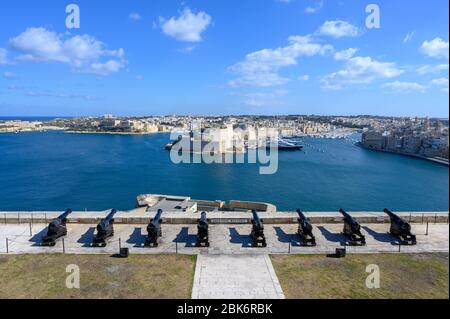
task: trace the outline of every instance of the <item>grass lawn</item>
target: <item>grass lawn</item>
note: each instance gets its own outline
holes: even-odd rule
[[[115,258],[105,255],[89,255],[48,254],[44,255],[0,255],[0,299],[23,298],[56,298],[60,299],[73,298],[154,298],[158,299],[171,298],[178,299],[190,298],[192,288],[196,257],[183,255],[131,255],[126,259]],[[80,270],[80,289],[67,289],[66,284],[66,279],[70,274],[65,272],[68,264],[76,264]]]
[[[324,256],[312,255],[272,255],[271,259],[277,275],[286,297],[295,299],[326,298],[338,299],[343,298],[395,298],[399,299],[414,298],[432,298],[449,299],[449,253],[434,253],[432,254],[372,254],[368,255],[352,254],[342,259],[328,258]],[[380,289],[367,289],[366,284],[366,278],[370,274],[366,272],[366,267],[371,264],[379,265],[380,272]]]

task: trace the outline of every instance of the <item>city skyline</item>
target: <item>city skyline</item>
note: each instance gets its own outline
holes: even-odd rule
[[[197,1],[129,1],[116,3],[76,1],[80,9],[80,29],[66,29],[66,3],[56,4],[48,2],[34,3],[24,0],[2,5],[0,20],[5,27],[0,29],[0,116],[96,116],[107,114],[125,116],[179,114],[230,115],[280,115],[285,114],[414,116],[448,118],[448,1],[438,0],[421,3],[377,1],[380,11],[380,28],[369,29],[366,24],[368,2],[293,0],[240,1],[229,5],[223,1]]]

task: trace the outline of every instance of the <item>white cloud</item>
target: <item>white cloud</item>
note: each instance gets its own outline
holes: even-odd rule
[[[8,53],[6,49],[0,48],[0,65],[7,64],[8,62],[8,61],[7,57]]]
[[[89,72],[98,73],[99,66],[103,64],[108,65],[102,69],[101,75],[106,75],[109,69],[110,73],[119,71],[125,65],[124,56],[125,54],[123,49],[113,50],[107,50],[103,43],[88,35],[78,35],[70,38],[66,38],[44,28],[39,28],[29,28],[18,36],[9,40],[10,46],[20,54],[15,58],[19,61],[44,62],[54,62],[65,63],[69,65],[75,70]],[[120,60],[111,60],[105,63],[101,62],[101,59],[106,57],[115,58]]]
[[[89,66],[88,71],[88,72],[93,73],[99,75],[107,75],[109,74],[118,72],[123,66],[122,62],[114,60],[109,60],[109,61],[102,63],[101,62],[93,63]]]
[[[16,78],[16,74],[11,72],[4,72],[3,75],[2,75],[4,79],[12,79]]]
[[[195,48],[195,46],[188,46],[184,47],[177,50],[182,53],[187,53],[192,52]]]
[[[398,68],[395,63],[385,62],[380,62],[375,60],[370,57],[353,57],[346,61],[343,69],[337,72],[327,75],[321,79],[322,88],[326,89],[337,90],[343,89],[350,86],[369,84],[378,79],[387,79],[396,77],[402,74],[404,72]]]
[[[279,74],[280,69],[297,64],[297,59],[302,56],[324,55],[328,52],[333,50],[333,46],[315,43],[310,36],[290,36],[288,46],[272,49],[265,49],[251,53],[246,55],[245,60],[230,67],[229,71],[238,74],[238,78],[229,82],[229,85],[233,87],[246,86],[266,87],[283,85],[291,80]]]
[[[129,18],[134,21],[140,21],[142,18],[140,14],[136,12],[131,13],[129,14]]]
[[[425,74],[436,74],[440,73],[444,71],[448,71],[449,69],[449,64],[440,64],[436,65],[424,65],[417,68],[416,72],[422,75]]]
[[[202,40],[201,34],[207,29],[208,25],[212,22],[212,18],[208,14],[204,12],[193,13],[189,8],[185,8],[178,18],[172,16],[168,21],[160,16],[160,23],[163,33],[169,36],[174,38],[179,41],[192,42],[198,42]]]
[[[254,92],[252,93],[236,94],[243,97],[243,102],[246,106],[255,107],[261,107],[269,105],[273,106],[280,103],[280,99],[288,94],[288,90],[277,90],[273,92]]]
[[[334,58],[334,59],[339,61],[344,60],[348,60],[354,56],[358,50],[359,49],[353,48],[348,48],[350,49],[343,50],[335,53]]]
[[[327,21],[318,29],[318,34],[328,36],[335,38],[350,37],[355,37],[359,35],[359,31],[357,27],[345,21],[339,20],[334,21]]]
[[[432,86],[433,85],[441,88],[441,91],[448,93],[449,91],[449,79],[447,78],[439,78],[431,81]]]
[[[432,80],[432,84],[439,85],[447,85],[448,87],[449,83],[449,79],[447,78],[440,78]]]
[[[436,58],[449,59],[449,41],[445,42],[445,41],[439,38],[436,38],[430,41],[424,41],[420,49],[421,52],[426,55],[430,57]]]
[[[306,13],[315,13],[319,11],[323,8],[324,3],[323,0],[319,1],[318,1],[312,6],[308,6],[305,10]]]
[[[383,85],[383,88],[386,88],[396,92],[404,92],[402,93],[409,92],[422,92],[422,93],[426,91],[426,87],[418,83],[414,82],[404,82],[397,81],[393,82],[387,83]]]
[[[408,42],[414,37],[415,33],[414,31],[412,32],[411,32],[405,35],[404,40],[403,38],[403,43],[407,43]]]
[[[88,101],[92,101],[97,100],[97,97],[88,95],[83,95],[67,93],[58,93],[46,91],[29,91],[24,94],[24,95],[28,97],[37,97],[35,98],[44,97],[58,98],[71,99],[82,99]]]
[[[309,75],[302,75],[298,77],[298,80],[303,81],[307,81],[311,78],[310,77]]]

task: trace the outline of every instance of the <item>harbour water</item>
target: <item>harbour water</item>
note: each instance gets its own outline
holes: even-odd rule
[[[306,211],[336,211],[342,207],[350,211],[382,211],[385,206],[395,211],[449,211],[449,167],[409,157],[366,150],[353,145],[357,138],[335,140],[307,138],[302,139],[304,150],[299,152],[280,152],[279,157],[279,169],[275,175],[259,175],[259,164],[173,164],[163,146],[168,142],[169,134],[138,135],[67,134],[63,132],[35,132],[19,134],[0,134],[0,210],[6,211],[29,210],[54,210],[61,211],[69,207],[75,210],[104,210],[109,208],[128,209],[134,207],[136,195],[146,193],[185,195],[196,199],[221,200],[234,199],[269,202],[277,205],[279,210],[292,210],[300,208]]]

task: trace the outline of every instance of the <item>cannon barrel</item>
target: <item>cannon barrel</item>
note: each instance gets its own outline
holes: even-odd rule
[[[49,223],[49,228],[55,227],[55,228],[60,226],[61,225],[65,224],[65,222],[67,218],[72,212],[72,210],[71,209],[67,209],[66,211],[56,218],[52,220],[50,224]]]
[[[416,243],[416,236],[410,232],[412,228],[409,222],[387,209],[384,209],[384,212],[390,217],[391,223],[390,233],[393,235],[398,237],[403,242],[401,243],[415,245]]]
[[[338,211],[344,216],[344,220],[347,220],[349,222],[356,223],[355,219],[344,210],[342,208]]]
[[[407,232],[411,231],[411,227],[409,223],[405,220],[399,216],[395,214],[389,210],[388,209],[384,209],[384,212],[390,217],[391,221],[391,223],[397,224],[402,230]]]
[[[345,210],[341,209],[339,211],[344,217],[344,222],[345,222],[351,225],[355,230],[360,228],[360,226],[358,222],[349,214],[345,211]]]
[[[163,211],[160,209],[159,209],[156,214],[154,218],[152,220],[149,226],[152,225],[154,227],[159,227],[159,226],[161,222],[161,218]]]
[[[349,214],[342,209],[338,210],[344,217],[344,229],[343,233],[349,240],[351,245],[359,245],[357,244],[365,245],[366,243],[365,237],[361,232],[361,227],[358,221],[355,219]]]
[[[209,227],[206,212],[202,212],[199,219],[198,218],[197,230],[198,230],[196,243],[195,246],[200,248],[203,244],[205,247],[209,247]]]
[[[199,220],[199,224],[206,225],[208,224],[207,217],[207,216],[206,212],[202,212]]]
[[[258,215],[256,210],[252,210],[253,219],[252,220],[252,233],[251,231],[252,245],[254,247],[258,247],[259,243],[263,246],[261,247],[267,247],[266,240],[264,233],[264,227],[263,222]]]
[[[297,213],[299,217],[299,221],[302,223],[307,222],[309,222],[308,218],[306,217],[300,209],[297,209]]]
[[[61,237],[66,235],[67,233],[67,229],[66,225],[67,217],[72,213],[72,209],[67,209],[64,213],[59,216],[51,221],[48,226],[47,234],[43,237],[42,244],[45,245],[49,246],[53,246],[56,244],[56,240]]]
[[[311,246],[316,246],[316,242],[315,237],[313,233],[313,228],[310,222],[310,221],[303,213],[300,209],[297,209],[297,213],[299,217],[298,219],[299,225],[297,234],[300,238],[303,241],[304,245]]]
[[[262,225],[263,225],[261,220],[256,210],[252,210],[253,220],[253,224],[257,226],[262,227]]]
[[[404,222],[402,223],[407,223],[406,221],[397,215],[393,213],[393,212],[386,208],[385,207],[384,212],[390,217],[391,221],[396,222],[400,222],[398,223]]]
[[[147,229],[148,235],[145,244],[145,246],[149,246],[153,245],[155,247],[159,246],[158,245],[158,240],[162,235],[161,225],[162,223],[162,218],[161,218],[163,211],[159,209],[154,217],[154,218],[151,219],[149,225],[148,223]]]
[[[106,230],[113,220],[114,215],[117,213],[116,209],[112,209],[108,215],[100,221],[101,222],[97,225],[97,229],[99,232],[104,231]]]
[[[104,219],[106,222],[110,222],[114,217],[114,216],[117,212],[116,209],[112,209],[110,212]]]
[[[108,215],[100,221],[100,222],[97,226],[97,233],[94,237],[93,240],[93,246],[96,247],[100,247],[98,246],[104,247],[107,245],[106,240],[114,235],[114,215],[118,212],[114,209],[112,209]]]
[[[71,209],[67,209],[65,212],[58,217],[56,218],[60,221],[64,221],[63,220],[67,219],[67,218],[72,212],[72,210]]]

